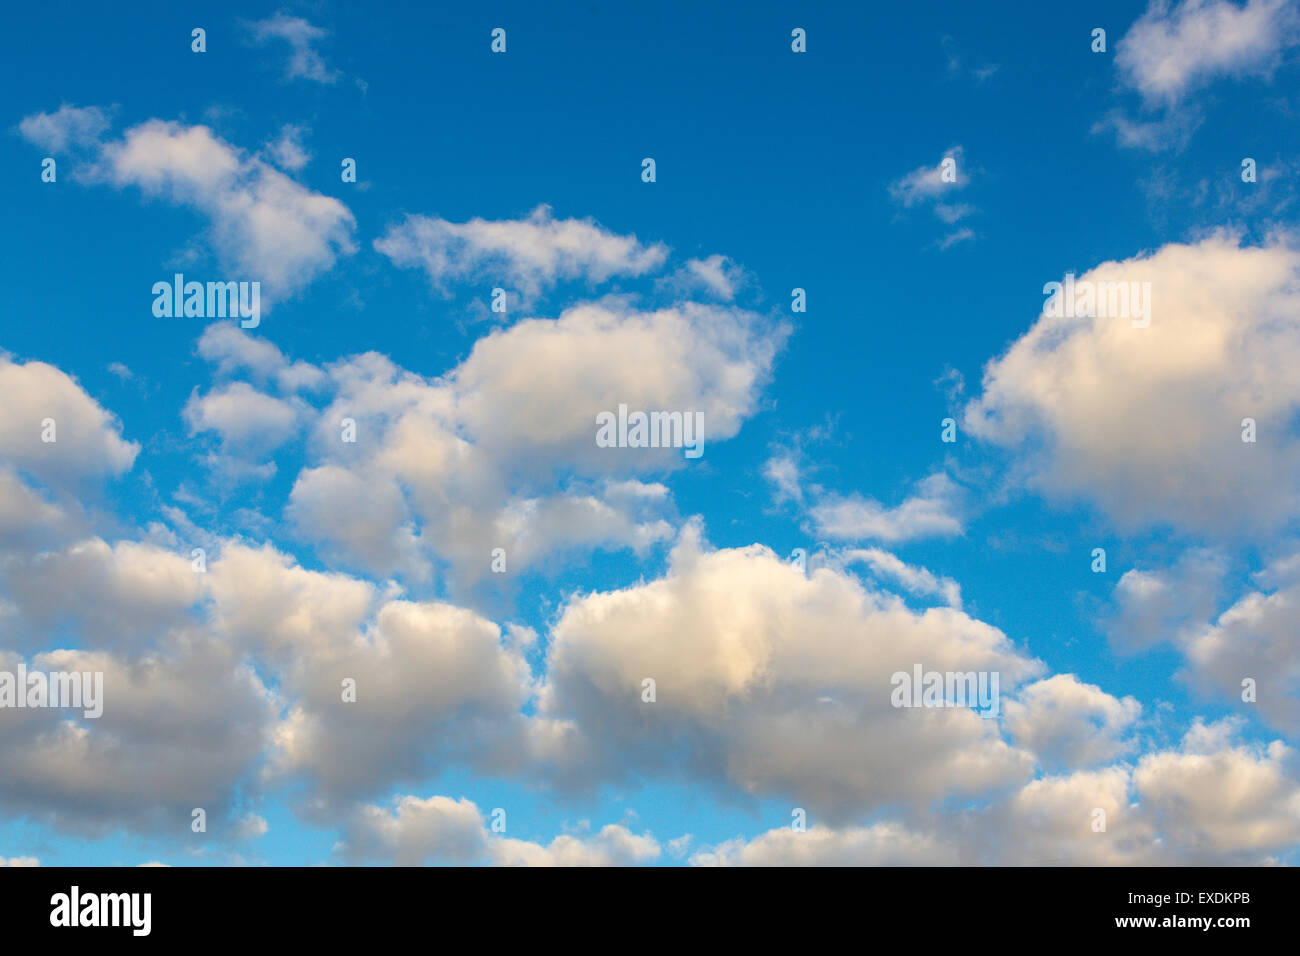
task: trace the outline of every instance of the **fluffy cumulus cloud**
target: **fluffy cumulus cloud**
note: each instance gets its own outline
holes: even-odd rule
[[[1195,548],[1182,555],[1173,566],[1166,568],[1134,568],[1125,572],[1117,582],[1113,596],[1114,609],[1106,622],[1113,645],[1124,652],[1139,651],[1166,641],[1182,641],[1190,628],[1199,627],[1210,620],[1218,603],[1227,569],[1227,562],[1223,554],[1209,549]]]
[[[21,470],[45,484],[57,486],[121,474],[131,468],[140,445],[123,439],[119,421],[102,407],[71,377],[54,366],[38,361],[18,362],[0,351],[0,405],[6,412],[0,419],[0,462]]]
[[[1005,743],[993,722],[962,708],[894,708],[891,677],[898,671],[997,671],[1004,694],[1041,670],[1040,663],[1020,653],[1000,631],[949,607],[913,612],[894,596],[867,588],[853,576],[825,567],[807,575],[762,547],[708,551],[691,525],[675,548],[666,577],[626,589],[577,596],[567,604],[554,627],[540,712],[556,721],[556,771],[580,775],[586,771],[677,774],[754,796],[780,796],[838,817],[901,801],[919,805],[949,793],[978,792],[1019,782],[1031,772],[1032,756]],[[643,701],[645,679],[655,681],[655,702]]]
[[[376,249],[400,266],[422,268],[435,288],[445,290],[452,284],[486,276],[508,282],[529,301],[561,280],[582,280],[596,284],[617,276],[641,276],[660,268],[668,256],[663,244],[644,245],[634,237],[605,230],[592,220],[554,219],[548,206],[538,206],[528,217],[518,220],[488,220],[477,218],[459,224],[435,217],[412,215],[393,227],[374,243]]]
[[[1286,0],[1247,0],[1243,5],[1225,0],[1153,0],[1144,15],[1137,20],[1116,46],[1116,65],[1125,82],[1152,103],[1171,104],[1181,100],[1187,93],[1218,78],[1228,76],[1267,76],[1278,64],[1283,53],[1300,41],[1300,21],[1294,5]]]
[[[754,412],[787,329],[742,309],[687,302],[646,312],[610,303],[576,306],[554,319],[526,319],[479,340],[466,359],[441,378],[426,378],[373,353],[343,359],[326,369],[328,406],[310,415],[309,461],[292,488],[288,515],[303,536],[352,566],[375,573],[427,578],[433,558],[449,563],[455,580],[469,584],[488,573],[493,549],[504,548],[510,568],[522,569],[549,554],[607,546],[641,551],[672,536],[672,505],[665,485],[644,479],[689,466],[682,447],[610,448],[596,444],[598,415],[619,410],[675,412],[702,420],[702,449],[734,436]],[[265,443],[285,438],[295,404],[246,387],[229,386],[192,400],[188,415],[192,427],[213,428],[229,441],[245,434]],[[278,351],[258,348],[244,332],[227,325],[225,332],[205,334],[199,350],[222,367],[255,369],[264,380],[282,379],[291,367]],[[342,441],[345,420],[355,425],[355,441]]]
[[[1240,743],[1233,722],[1208,725],[1197,722],[1178,747],[1148,753],[1135,764],[1121,764],[1036,778],[999,800],[955,814],[919,816],[915,823],[883,822],[868,826],[811,825],[805,833],[787,827],[697,850],[690,861],[697,865],[989,865],[1070,866],[1239,865],[1276,863],[1300,838],[1300,782],[1297,778],[1294,752],[1279,740],[1263,746]]]
[[[290,438],[297,430],[298,409],[291,403],[264,393],[243,382],[236,382],[203,395],[194,394],[182,411],[192,434],[215,432],[226,446],[262,454],[270,451]]]
[[[107,139],[105,114],[93,108],[64,107],[55,114],[36,114],[24,120],[19,129],[34,144],[89,152],[93,159],[87,181],[105,181],[117,187],[137,186],[147,195],[199,210],[211,223],[209,239],[223,269],[235,273],[222,279],[263,282],[267,302],[294,294],[355,249],[351,236],[356,222],[347,207],[338,199],[310,190],[267,163],[222,140],[207,127],[153,119],[128,129],[120,139]]]
[[[1042,763],[1051,767],[1083,767],[1105,762],[1136,749],[1136,741],[1128,737],[1141,713],[1141,704],[1133,696],[1118,699],[1096,686],[1082,683],[1072,674],[1059,674],[1025,687],[1016,699],[1005,703],[1006,728],[1017,744],[1035,753]]]
[[[275,729],[269,774],[304,779],[314,785],[318,809],[331,810],[340,800],[381,790],[388,784],[416,778],[451,761],[490,767],[517,762],[525,744],[521,708],[531,693],[532,677],[523,652],[534,636],[524,628],[504,629],[470,611],[444,603],[404,601],[361,580],[303,569],[270,547],[254,548],[230,542],[211,566],[209,577],[216,629],[275,675],[288,708]]]
[[[237,270],[240,281],[261,281],[280,297],[291,294],[355,249],[351,239],[354,217],[339,200],[311,191],[270,166],[219,139],[207,127],[153,120],[127,130],[122,140],[105,144],[101,159],[105,174],[116,186],[138,185],[145,193],[199,209],[212,219],[212,243],[226,268]]]
[[[797,508],[806,531],[840,544],[793,563],[762,545],[711,547],[700,518],[678,514],[672,482],[688,468],[709,467],[708,449],[737,435],[763,407],[763,393],[789,329],[735,303],[744,270],[724,256],[693,259],[652,286],[656,299],[610,296],[487,331],[441,375],[371,352],[308,363],[228,321],[207,326],[195,348],[211,379],[187,385],[178,418],[203,461],[292,471],[253,490],[236,535],[220,507],[180,488],[161,510],[169,522],[133,527],[99,506],[104,487],[138,465],[122,424],[65,372],[0,356],[0,666],[103,674],[103,714],[7,709],[0,735],[0,810],[77,833],[123,829],[184,837],[195,806],[208,812],[210,830],[230,845],[251,846],[269,830],[263,802],[282,798],[303,821],[339,830],[336,858],[347,863],[634,866],[1261,863],[1286,859],[1300,840],[1300,762],[1285,742],[1248,737],[1244,718],[1195,723],[1176,746],[1146,741],[1143,706],[1072,673],[1053,673],[1007,632],[981,619],[937,555],[928,568],[884,548],[964,535],[974,478],[943,463],[895,500],[836,493],[806,479],[797,450],[779,453],[763,468],[779,502]],[[1079,281],[1150,283],[1149,322],[1047,312],[987,370],[965,429],[988,445],[1007,450],[1010,476],[1054,500],[1085,498],[1119,526],[1208,533],[1215,547],[1188,547],[1167,566],[1143,560],[1120,576],[1105,625],[1118,651],[1139,652],[1167,641],[1183,656],[1183,677],[1198,690],[1237,703],[1248,677],[1258,700],[1239,703],[1285,734],[1300,731],[1294,623],[1300,602],[1300,559],[1272,539],[1271,558],[1225,609],[1221,601],[1243,536],[1253,545],[1292,519],[1300,502],[1297,249],[1287,236],[1254,247],[1220,235],[1091,269]],[[53,150],[91,150],[99,177],[197,208],[213,220],[213,245],[224,261],[293,292],[351,250],[351,213],[219,139],[209,129],[155,120],[107,142],[108,116],[68,107],[24,121],[21,133]],[[495,275],[527,298],[576,279],[590,284],[659,271],[663,246],[539,210],[520,222],[411,217],[375,244],[397,264],[424,268],[436,287]],[[707,793],[765,816],[773,807],[804,807],[811,825],[791,830],[787,818],[752,836],[701,842],[627,823],[578,824],[544,840],[517,839],[466,797],[421,795],[462,773],[523,782],[563,802],[581,793],[631,793],[646,782]],[[599,549],[624,549],[639,559],[621,580],[540,598],[533,629],[481,598],[497,553],[510,570],[543,574]],[[704,462],[684,458],[682,447],[602,447],[599,414],[627,409],[700,415]],[[996,675],[1001,711],[996,720],[965,706],[899,706],[896,674]],[[919,170],[894,186],[901,206],[928,205],[946,225],[968,213],[946,201],[937,170]],[[298,76],[326,69],[290,17],[271,34],[305,50]],[[288,131],[270,152],[284,170],[301,166],[298,131]],[[205,531],[179,507],[216,517]],[[1256,442],[1242,442],[1242,419],[1253,419]]]
[[[1292,554],[1274,561],[1256,576],[1257,587],[1247,591],[1212,622],[1181,632],[1176,640],[1185,655],[1185,674],[1195,685],[1243,708],[1257,709],[1267,722],[1290,735],[1300,734],[1300,643],[1295,624],[1300,618],[1300,555]]]
[[[1193,244],[1169,244],[1150,254],[1097,266],[1076,279],[1074,288],[1109,289],[1098,283],[1126,284],[1146,308],[1088,310],[1081,297],[1076,308],[1046,308],[1033,327],[985,369],[982,394],[965,408],[965,425],[973,435],[1023,454],[1019,469],[1030,486],[1054,498],[1082,498],[1092,501],[1123,528],[1165,525],[1218,536],[1255,535],[1289,521],[1300,503],[1300,439],[1294,420],[1300,405],[1300,379],[1290,372],[1300,360],[1300,253],[1289,236],[1256,247],[1219,234]],[[1257,441],[1244,441],[1250,418],[1255,422]]]
[[[120,652],[66,650],[48,651],[26,659],[4,652],[0,669],[13,673],[23,663],[29,670],[102,673],[102,715],[91,719],[78,710],[38,709],[7,710],[0,752],[6,771],[0,804],[8,811],[76,830],[103,832],[123,827],[166,834],[188,832],[192,808],[203,807],[214,828],[231,825],[241,779],[245,779],[267,747],[275,709],[271,693],[227,646],[194,629],[176,631],[162,650]]]
[[[49,538],[39,552],[4,562],[0,575],[8,600],[8,613],[0,618],[0,630],[9,646],[32,646],[65,629],[94,635],[100,646],[142,646],[161,640],[190,619],[190,610],[201,596],[200,580],[187,556],[144,542],[125,540],[112,545],[97,536],[55,547]]]
[[[617,866],[651,862],[662,853],[658,841],[650,834],[636,834],[620,824],[609,824],[596,833],[564,834],[545,844],[499,836],[489,831],[477,806],[470,800],[435,796],[424,799],[409,795],[396,798],[391,809],[375,805],[360,806],[350,819],[340,850],[348,862],[375,860],[402,865],[417,865],[429,863],[490,864],[506,866]]]

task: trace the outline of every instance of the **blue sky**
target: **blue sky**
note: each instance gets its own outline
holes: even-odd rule
[[[690,862],[1294,862],[1300,835],[1300,662],[1294,634],[1300,447],[1296,214],[1297,8],[1287,1],[1175,4],[851,7],[497,4],[487,11],[378,10],[328,5],[16,9],[3,45],[6,321],[1,345],[0,657],[106,670],[104,719],[0,710],[8,781],[0,784],[0,858],[67,864]],[[892,710],[888,675],[911,664],[1002,673],[1003,716]],[[617,405],[704,412],[705,455],[595,446],[592,414]],[[178,272],[195,281],[260,281],[260,324],[154,316],[152,286]],[[1105,314],[1062,324],[1043,318],[1044,285],[1065,276],[1150,284],[1150,328]],[[356,711],[330,697],[350,668],[360,673]],[[638,675],[656,666],[660,700],[643,703]],[[47,414],[60,421],[57,443],[35,439]],[[341,417],[359,422],[358,443],[339,440]],[[1240,441],[1243,417],[1258,421],[1258,442]],[[191,808],[207,810],[207,832],[191,832]],[[487,570],[501,544],[508,571]]]

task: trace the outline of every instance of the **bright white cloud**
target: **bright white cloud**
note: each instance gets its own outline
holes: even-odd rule
[[[945,474],[938,471],[917,483],[916,492],[895,507],[888,507],[875,500],[858,495],[842,496],[827,493],[808,509],[818,535],[835,540],[876,540],[890,543],[929,537],[951,537],[962,533],[962,521],[957,515],[962,489]]]
[[[34,360],[21,365],[0,352],[0,406],[5,412],[0,418],[0,461],[26,471],[45,483],[57,486],[73,481],[117,475],[131,469],[140,445],[123,439],[119,422],[80,387],[75,380],[54,366]]]
[[[227,269],[237,269],[239,281],[260,281],[281,299],[297,291],[317,275],[330,269],[338,258],[356,251],[350,236],[355,224],[352,214],[340,200],[311,191],[260,160],[248,156],[216,137],[207,127],[152,120],[128,130],[122,140],[105,144],[100,158],[105,174],[116,186],[138,185],[147,195],[163,197],[177,203],[194,206],[212,219],[212,243]]]
[[[422,268],[435,288],[445,291],[450,284],[485,276],[511,283],[529,302],[558,281],[579,279],[598,284],[616,276],[640,276],[661,268],[668,254],[663,244],[644,245],[635,238],[610,232],[589,219],[554,219],[548,206],[538,206],[526,219],[493,221],[476,218],[462,224],[419,215],[410,216],[374,242],[375,248],[400,266]]]
[[[1000,631],[948,607],[912,612],[895,596],[866,588],[857,579],[828,567],[805,574],[762,547],[708,551],[700,544],[698,528],[689,527],[674,550],[666,577],[625,589],[574,596],[553,628],[540,713],[561,722],[552,759],[576,774],[666,773],[756,796],[782,795],[800,805],[841,816],[882,804],[930,800],[949,793],[976,793],[1026,779],[1032,758],[1002,741],[995,724],[966,709],[893,708],[891,676],[899,670],[998,671],[1003,694],[1042,669],[1038,662],[1019,654]],[[642,701],[642,681],[656,681],[656,702]]]
[[[1219,234],[1194,244],[1168,244],[1152,254],[1098,265],[1075,282],[1149,283],[1149,326],[1136,328],[1133,318],[1041,316],[1031,329],[985,369],[982,395],[965,408],[965,427],[976,436],[1019,452],[1027,484],[1053,498],[1089,498],[1124,528],[1166,524],[1225,537],[1272,532],[1300,511],[1300,438],[1293,423],[1300,408],[1300,378],[1291,371],[1300,364],[1300,250],[1282,239],[1254,247]],[[1258,442],[1243,442],[1243,419],[1257,422]]]

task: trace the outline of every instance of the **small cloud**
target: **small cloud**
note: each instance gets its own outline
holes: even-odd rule
[[[938,220],[950,227],[976,212],[976,207],[970,204],[949,201],[948,196],[953,191],[965,188],[970,183],[970,172],[961,145],[948,149],[936,165],[918,167],[890,184],[889,193],[895,203],[905,209],[917,206],[928,206]],[[975,238],[976,234],[969,226],[950,231],[937,244],[943,250],[957,243]]]
[[[311,158],[311,154],[303,147],[303,139],[305,131],[301,126],[285,125],[282,129],[280,137],[267,147],[271,160],[282,169],[295,172],[306,166]]]
[[[269,830],[269,825],[264,818],[254,813],[250,813],[241,819],[235,829],[239,839],[257,839],[265,835]]]
[[[290,50],[290,57],[285,69],[286,80],[303,79],[328,85],[336,82],[341,74],[327,66],[324,59],[314,46],[328,35],[328,30],[312,25],[304,19],[279,12],[272,17],[247,24],[253,42],[261,46],[273,40],[282,40],[288,43]]]
[[[668,277],[659,281],[658,287],[687,294],[701,291],[723,301],[733,301],[737,290],[746,284],[747,276],[744,269],[727,256],[715,254],[703,259],[691,259],[681,268]]]
[[[955,78],[967,76],[975,80],[976,84],[985,82],[993,76],[999,69],[1001,65],[984,62],[977,66],[970,65],[969,61],[957,51],[956,42],[953,37],[946,35],[940,40],[947,62],[947,69],[950,77]]]
[[[976,235],[974,231],[968,227],[963,227],[945,236],[939,243],[940,250],[946,250],[952,246],[965,241],[973,240]]]
[[[52,153],[63,153],[69,150],[93,145],[99,141],[110,125],[107,111],[98,107],[75,107],[65,103],[54,113],[39,113],[26,117],[19,123],[18,130],[23,137],[40,148]]]
[[[946,192],[963,188],[969,183],[969,175],[965,167],[963,146],[954,146],[945,152],[937,164],[918,167],[889,185],[889,192],[894,201],[906,208],[919,204],[933,202]]]

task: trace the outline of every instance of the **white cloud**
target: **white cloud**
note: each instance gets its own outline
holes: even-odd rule
[[[604,547],[644,549],[669,536],[670,498],[662,484],[641,480],[690,465],[679,448],[601,448],[596,445],[596,415],[625,404],[631,409],[702,413],[705,449],[734,435],[758,407],[759,396],[787,330],[736,308],[689,303],[645,313],[610,303],[578,305],[555,319],[528,319],[479,339],[467,358],[442,378],[430,379],[408,372],[375,353],[351,357],[328,368],[334,399],[318,418],[309,447],[311,457],[292,494],[293,514],[303,534],[375,573],[390,573],[401,564],[413,569],[415,540],[452,564],[454,586],[470,586],[488,574],[491,550],[504,547],[512,572],[560,551]],[[361,487],[373,488],[378,499],[363,510],[375,524],[321,519]],[[345,417],[357,422],[357,443],[341,443],[339,427]]]
[[[208,431],[216,432],[227,450],[248,453],[255,456],[267,454],[291,438],[298,429],[300,409],[293,404],[258,391],[245,382],[235,382],[202,395],[193,394],[182,411],[192,436]]]
[[[1265,721],[1291,734],[1300,733],[1300,656],[1295,624],[1300,618],[1300,555],[1292,555],[1272,562],[1257,578],[1258,588],[1243,595],[1213,622],[1180,633],[1178,642],[1186,658],[1186,675],[1200,688],[1213,691],[1239,707],[1258,708]],[[1243,682],[1247,679],[1255,682],[1256,702],[1243,704]]]
[[[40,148],[56,154],[97,143],[110,126],[108,112],[98,107],[75,107],[65,103],[54,113],[37,113],[22,119],[18,128],[21,135]]]
[[[6,770],[0,801],[7,813],[51,823],[61,828],[102,832],[122,828],[159,832],[188,826],[192,808],[203,807],[213,827],[233,810],[237,784],[245,779],[267,746],[275,708],[270,693],[224,644],[188,628],[174,632],[163,649],[119,655],[101,651],[59,650],[37,655],[26,663],[31,670],[103,672],[103,714],[97,719],[54,709],[8,710],[5,735],[0,736],[0,759]],[[0,666],[11,671],[19,664],[16,656],[0,651]]]
[[[1125,572],[1116,585],[1114,595],[1115,608],[1107,624],[1112,643],[1121,650],[1137,651],[1165,642],[1182,642],[1189,629],[1204,626],[1212,617],[1218,603],[1227,566],[1225,558],[1219,553],[1206,549],[1192,549],[1181,556],[1172,568],[1149,570],[1135,568]]]
[[[888,577],[898,582],[909,592],[923,596],[936,596],[941,598],[951,607],[960,609],[962,604],[960,585],[953,579],[936,575],[925,568],[907,564],[896,556],[880,549],[857,549],[844,552],[841,559],[847,563],[862,562],[877,574]]]
[[[284,40],[290,47],[290,57],[285,68],[286,79],[300,78],[328,85],[336,82],[340,74],[327,66],[323,57],[316,48],[316,44],[329,35],[327,30],[313,25],[303,18],[291,16],[283,12],[278,12],[272,17],[246,24],[254,43],[265,44],[272,40]]]
[[[314,813],[336,807],[354,796],[375,793],[399,781],[412,780],[452,762],[486,768],[516,766],[523,758],[525,720],[520,710],[532,691],[531,673],[522,651],[527,632],[503,629],[470,611],[439,602],[412,602],[381,594],[370,584],[341,575],[308,571],[267,546],[258,550],[228,541],[207,574],[218,632],[275,668],[287,709],[274,734],[268,779],[302,778],[312,785]],[[343,703],[344,680],[354,680],[355,700]]]
[[[259,839],[269,831],[269,826],[265,818],[259,815],[250,813],[239,820],[236,829],[237,836],[242,839]]]
[[[779,504],[788,501],[802,503],[803,493],[801,482],[801,469],[796,457],[790,454],[778,454],[769,459],[764,465],[763,472],[764,476],[774,487],[774,501]]]
[[[982,395],[966,407],[964,421],[971,434],[1021,453],[1021,471],[1029,486],[1055,498],[1084,498],[1093,501],[1122,528],[1166,524],[1225,537],[1272,532],[1300,511],[1300,439],[1292,426],[1300,404],[1300,378],[1291,372],[1300,362],[1300,250],[1282,239],[1252,248],[1220,234],[1190,245],[1170,244],[1151,254],[1096,266],[1075,282],[1149,283],[1149,327],[1136,327],[1130,318],[1052,317],[1045,313],[1004,355],[986,366]],[[1249,417],[1258,423],[1258,443],[1242,442],[1242,420]]]
[[[137,185],[147,194],[198,208],[212,220],[211,240],[225,268],[238,270],[240,281],[258,280],[268,287],[263,296],[287,297],[333,266],[338,257],[355,252],[351,237],[355,218],[338,199],[309,190],[272,167],[215,137],[207,127],[152,120],[127,130],[123,139],[105,144],[100,155],[103,173],[116,186]]]
[[[208,127],[153,119],[128,129],[120,140],[104,140],[107,123],[98,109],[65,107],[55,114],[36,114],[21,121],[20,132],[38,145],[83,148],[94,160],[86,164],[85,181],[106,181],[120,188],[135,184],[148,195],[196,208],[211,220],[210,241],[224,269],[238,272],[228,279],[263,283],[262,305],[268,308],[274,299],[289,297],[355,249],[351,236],[356,222],[347,207],[337,199],[307,189],[272,166],[217,138]]]
[[[502,866],[616,866],[643,863],[657,857],[661,852],[658,842],[649,835],[637,835],[620,825],[607,825],[594,835],[560,835],[548,845],[490,834],[476,805],[467,799],[454,800],[440,795],[422,799],[408,795],[395,798],[392,810],[374,805],[359,806],[349,823],[346,836],[339,849],[349,861],[380,860],[406,866],[427,863],[491,863]]]
[[[1171,104],[1180,100],[1183,95],[1222,76],[1267,76],[1278,63],[1281,53],[1300,41],[1295,5],[1285,0],[1248,0],[1242,5],[1223,0],[1186,0],[1171,5],[1167,0],[1153,0],[1147,11],[1138,19],[1116,46],[1116,65],[1127,84],[1139,91],[1148,102]]]
[[[1296,778],[1296,753],[1279,740],[1265,746],[1252,746],[1231,740],[1237,724],[1226,722],[1216,725],[1195,724],[1178,751],[1166,751],[1143,756],[1132,776],[1145,808],[1167,839],[1193,860],[1255,859],[1300,844],[1300,783]]]
[[[800,833],[788,827],[770,830],[749,841],[739,838],[697,852],[691,858],[691,864],[697,866],[892,866],[906,865],[927,866],[949,865],[956,862],[956,852],[952,846],[932,835],[912,832],[897,824],[883,823],[868,827],[847,827],[840,829],[815,825]]]
[[[915,493],[896,506],[888,507],[875,500],[855,494],[847,496],[825,494],[808,509],[818,535],[837,540],[877,540],[887,542],[898,542],[927,537],[951,537],[962,533],[962,523],[957,514],[962,489],[941,471],[918,481]]]
[[[34,360],[21,365],[0,352],[0,406],[5,412],[0,418],[0,463],[9,463],[56,487],[68,482],[121,474],[131,468],[140,445],[122,439],[119,422],[95,401],[70,376],[54,366]],[[52,441],[42,440],[48,433],[47,419],[53,421]]]
[[[200,577],[192,571],[190,557],[146,543],[127,540],[111,545],[96,536],[59,548],[47,548],[20,561],[7,562],[0,577],[11,602],[12,620],[0,624],[9,646],[24,646],[66,627],[94,636],[98,647],[130,646],[141,650],[189,621],[189,611],[201,595]]]
[[[303,127],[292,125],[285,125],[281,131],[280,138],[267,146],[273,162],[282,168],[291,172],[295,172],[305,167],[311,159],[311,155],[302,144],[306,132]]]
[[[339,546],[343,564],[354,563],[380,574],[403,573],[414,580],[427,581],[431,571],[429,562],[422,554],[421,543],[401,489],[395,481],[369,478],[335,465],[302,470],[293,486],[287,513],[304,539],[322,544],[327,548]]]
[[[964,188],[969,184],[969,175],[965,165],[964,149],[958,145],[946,150],[939,163],[918,167],[892,183],[888,189],[895,202],[905,207],[910,207],[919,203],[932,203],[946,193]],[[944,160],[953,160],[951,181],[945,181]]]
[[[460,224],[438,218],[411,216],[375,241],[374,247],[400,266],[423,268],[435,288],[445,290],[450,283],[489,277],[496,281],[512,283],[528,302],[558,281],[580,279],[597,284],[615,276],[639,276],[661,268],[668,253],[663,244],[643,245],[633,236],[618,235],[602,228],[592,220],[553,220],[549,206],[538,206],[526,219],[493,221],[476,218]]]
[[[1136,740],[1127,739],[1141,713],[1141,704],[1134,697],[1116,698],[1094,685],[1082,683],[1073,674],[1058,674],[1025,687],[1004,705],[1005,725],[1017,744],[1035,753],[1042,764],[1054,769],[1061,767],[1082,768],[1112,760],[1136,749]]]
[[[602,777],[677,775],[755,797],[779,795],[837,817],[896,802],[927,802],[944,794],[981,792],[1027,778],[1031,758],[1003,742],[993,722],[964,709],[898,709],[891,705],[891,675],[921,662],[929,671],[999,671],[1003,694],[1042,669],[1038,662],[1020,655],[1000,631],[947,607],[911,612],[899,599],[828,567],[806,575],[763,547],[707,551],[688,525],[663,578],[621,590],[574,596],[554,624],[539,714],[558,721],[552,758],[562,770]],[[656,703],[642,702],[642,680],[656,680]]]
[[[974,239],[976,234],[970,227],[950,228],[976,211],[972,205],[950,201],[950,194],[969,185],[970,173],[962,146],[954,146],[945,152],[939,163],[932,166],[921,166],[891,183],[888,189],[892,200],[904,209],[919,205],[928,206],[935,216],[950,229],[938,243],[940,249],[945,250],[960,242]]]
[[[715,254],[702,259],[692,258],[670,276],[661,281],[661,287],[680,293],[702,292],[717,299],[728,302],[733,301],[738,290],[747,283],[748,277],[744,269],[727,256]]]
[[[228,376],[242,371],[250,374],[258,382],[274,381],[284,392],[316,389],[324,383],[325,374],[315,366],[300,360],[291,364],[277,347],[264,337],[251,335],[231,322],[215,322],[206,326],[198,342],[197,351],[202,358],[216,365],[218,374]]]
[[[1296,781],[1294,753],[1280,741],[1258,748],[1234,741],[1234,724],[1206,725],[1197,721],[1179,748],[1146,754],[1135,766],[1119,765],[1035,779],[989,805],[952,813],[916,813],[917,823],[883,822],[871,825],[813,826],[801,833],[782,826],[748,840],[738,839],[696,852],[691,861],[698,865],[809,865],[876,866],[884,865],[1047,866],[1254,865],[1276,863],[1300,841],[1300,782]]]

